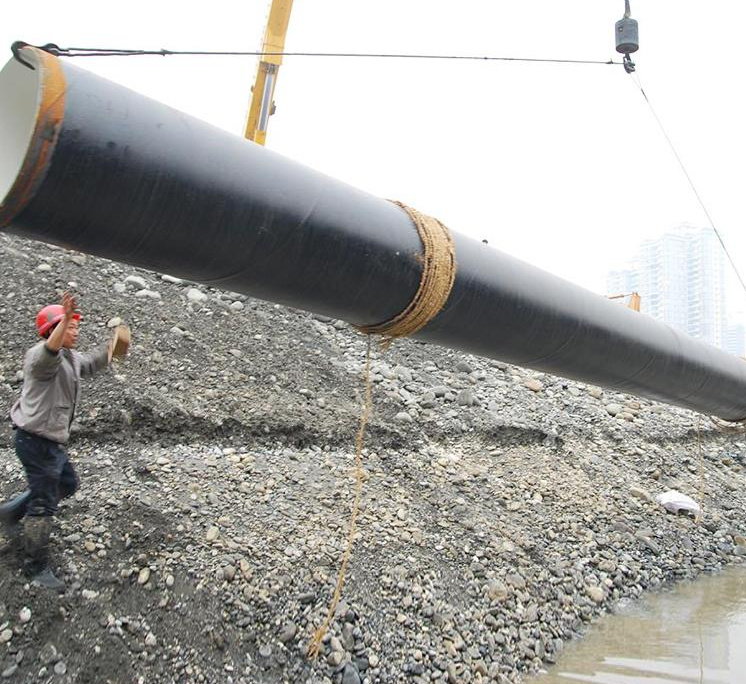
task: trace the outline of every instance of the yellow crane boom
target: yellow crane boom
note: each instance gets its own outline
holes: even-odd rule
[[[282,53],[284,49],[285,41],[293,0],[272,0],[262,46],[262,55],[258,67],[250,104],[245,128],[244,137],[261,145],[265,145],[269,117],[275,110],[273,96],[279,68],[282,63]]]

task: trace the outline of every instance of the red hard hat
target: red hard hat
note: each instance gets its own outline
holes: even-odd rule
[[[40,336],[46,337],[52,328],[64,318],[65,314],[64,307],[57,304],[44,306],[38,313],[36,317],[36,326]],[[73,315],[73,319],[80,320],[82,315],[76,312]]]

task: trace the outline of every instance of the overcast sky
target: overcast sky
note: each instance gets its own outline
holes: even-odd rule
[[[441,219],[453,230],[489,240],[490,245],[603,294],[606,273],[632,255],[639,242],[682,224],[709,224],[634,81],[618,66],[286,57],[275,94],[277,113],[270,120],[267,147],[379,196],[399,199]],[[729,0],[632,0],[632,16],[639,21],[641,49],[635,56],[639,77],[742,272],[746,277],[746,202],[742,199],[746,180],[746,110],[741,48],[746,17],[746,3]],[[624,13],[624,0],[295,0],[286,46],[287,51],[357,51],[457,54],[578,59],[615,59],[614,24]],[[270,0],[153,1],[131,0],[121,3],[39,0],[4,3],[0,12],[0,44],[19,39],[35,44],[54,42],[62,46],[159,49],[259,50]],[[176,57],[82,58],[75,63],[241,136],[257,59],[250,57]],[[746,293],[734,288],[734,308],[746,309]]]

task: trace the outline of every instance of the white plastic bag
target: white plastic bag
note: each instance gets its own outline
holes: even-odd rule
[[[669,490],[669,491],[656,495],[655,500],[669,512],[677,514],[683,511],[691,514],[697,517],[700,512],[700,506],[690,497],[676,490]]]

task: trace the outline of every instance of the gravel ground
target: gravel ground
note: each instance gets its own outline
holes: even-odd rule
[[[360,408],[366,340],[343,323],[99,259],[2,235],[0,241],[1,308],[0,397],[8,409],[21,390],[23,353],[34,341],[33,318],[38,309],[72,287],[83,311],[81,349],[105,340],[120,319],[132,326],[134,341],[129,358],[86,385],[69,450],[83,481],[79,493],[61,506],[54,538],[53,565],[69,586],[61,597],[27,584],[12,544],[0,558],[0,677],[10,682],[223,682],[316,684],[518,682],[554,661],[564,642],[583,633],[598,615],[666,584],[746,558],[745,435],[722,434],[698,414],[409,340],[373,354],[374,407],[365,443],[361,513],[343,596],[320,656],[312,662],[305,655],[312,634],[326,614],[346,539],[355,482],[354,440]],[[25,487],[6,421],[0,433],[0,494],[9,495]],[[704,521],[667,514],[652,498],[671,487],[704,501]]]

